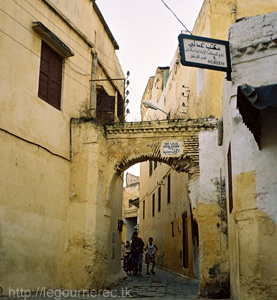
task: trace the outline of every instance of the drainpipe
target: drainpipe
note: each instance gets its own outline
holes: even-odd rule
[[[77,120],[79,119],[73,117],[71,118],[70,119],[70,162],[72,159],[72,121]]]
[[[236,4],[233,3],[232,5],[231,14],[233,23],[236,23],[236,15],[237,9]]]
[[[96,108],[96,78],[98,59],[98,53],[95,51],[91,50],[92,57],[93,59],[91,77],[91,84],[90,101],[90,110],[93,110],[93,114],[95,114]]]

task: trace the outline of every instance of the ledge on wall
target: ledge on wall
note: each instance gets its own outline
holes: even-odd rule
[[[45,41],[49,43],[49,45],[56,49],[63,57],[69,57],[74,56],[74,52],[64,43],[51,31],[44,25],[40,22],[36,21],[38,22],[33,22],[33,28]]]

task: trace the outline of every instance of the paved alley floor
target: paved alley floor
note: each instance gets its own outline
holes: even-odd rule
[[[38,290],[39,292],[33,291],[24,291],[22,295],[20,289],[17,293],[14,291],[7,297],[0,296],[0,300],[25,300],[29,299],[44,300],[80,300],[103,299],[149,299],[153,300],[158,299],[168,299],[177,300],[182,299],[189,300],[204,299],[198,297],[198,282],[196,279],[190,280],[165,270],[158,268],[155,269],[156,275],[147,275],[145,265],[142,274],[137,276],[129,275],[123,280],[111,286],[107,289],[99,291],[88,291],[89,294],[76,292],[77,291],[59,290]]]
[[[167,271],[157,268],[155,269],[156,275],[147,275],[145,267],[144,268],[142,274],[136,276],[130,275],[124,280],[118,284],[110,287],[112,290],[116,290],[119,297],[116,299],[123,299],[126,294],[131,295],[132,299],[159,299],[163,298],[170,299],[188,299],[186,300],[200,299],[197,297],[198,287],[198,280],[187,280],[186,278],[179,276]],[[120,295],[124,296],[121,298]]]

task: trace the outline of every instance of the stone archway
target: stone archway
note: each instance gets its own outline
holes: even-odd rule
[[[171,166],[178,172],[196,172],[198,168],[199,158],[198,148],[200,143],[198,137],[200,131],[216,129],[217,123],[215,119],[197,119],[195,120],[179,120],[157,121],[153,121],[126,123],[118,123],[111,125],[106,125],[105,128],[107,143],[108,158],[114,165],[114,169],[119,173],[124,171],[132,165],[147,160],[156,160],[167,164]],[[162,142],[166,140],[181,141],[183,145],[183,151],[177,156],[164,156],[160,151]]]
[[[177,120],[114,124],[102,126],[91,120],[76,120],[72,122],[72,153],[71,176],[71,195],[68,212],[68,220],[65,259],[65,265],[67,277],[65,287],[76,288],[100,288],[106,286],[107,277],[111,275],[108,270],[108,263],[118,261],[117,253],[120,246],[118,226],[117,222],[121,217],[120,211],[122,200],[120,196],[122,185],[121,173],[134,164],[147,160],[156,160],[170,165],[178,172],[188,172],[191,179],[197,179],[200,173],[199,168],[199,150],[200,136],[204,133],[211,133],[214,142],[217,123],[216,119],[198,119],[196,120]],[[183,149],[179,155],[172,157],[161,154],[161,146],[164,140],[182,141]],[[200,224],[200,240],[202,228],[207,225],[209,210],[202,211],[203,204],[198,210],[202,215]],[[204,269],[205,275],[209,279],[209,260],[208,256],[205,264],[200,266],[200,275]],[[77,272],[72,263],[77,257],[80,261]],[[120,265],[112,273],[120,273]],[[213,220],[211,224],[211,229],[216,219],[212,215]],[[212,239],[217,239],[217,235],[212,235]],[[205,253],[205,249],[200,248],[201,253]],[[205,288],[205,282],[202,283],[203,291]],[[83,282],[75,280],[81,277]],[[211,139],[207,136],[205,143]],[[210,156],[204,159],[210,160]]]

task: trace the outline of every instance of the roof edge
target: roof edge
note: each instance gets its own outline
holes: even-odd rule
[[[104,27],[104,29],[106,32],[112,43],[116,50],[119,50],[119,46],[109,27],[102,14],[99,8],[96,3],[96,0],[91,0],[93,4],[93,7],[96,13]]]

